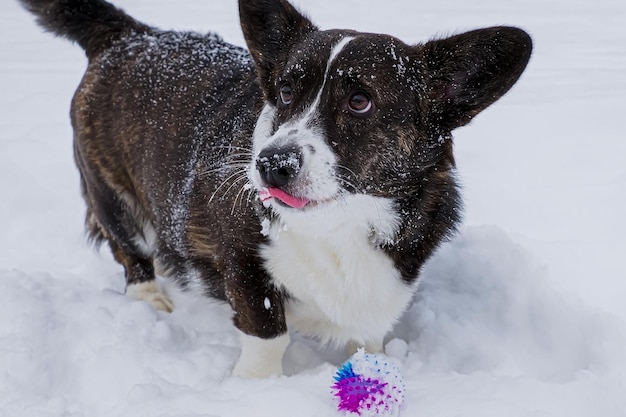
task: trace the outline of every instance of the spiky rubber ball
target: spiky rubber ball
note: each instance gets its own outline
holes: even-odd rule
[[[403,378],[398,367],[383,355],[366,353],[362,348],[339,368],[334,378],[335,381],[331,389],[338,402],[337,407],[340,412],[344,412],[348,416],[373,417],[398,417],[404,398],[405,386]]]

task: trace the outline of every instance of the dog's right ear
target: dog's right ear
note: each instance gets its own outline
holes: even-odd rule
[[[293,47],[309,33],[317,30],[317,27],[297,10],[287,0],[239,0],[239,11],[242,30],[248,47],[256,64],[258,76],[267,99],[275,101],[274,93],[276,79],[279,75],[280,65],[285,63]]]

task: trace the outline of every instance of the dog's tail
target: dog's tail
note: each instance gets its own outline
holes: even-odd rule
[[[137,21],[118,8],[103,0],[19,0],[25,8],[37,16],[38,23],[48,31],[76,42],[85,50],[88,57],[92,57],[107,48],[116,39],[130,32],[140,33],[151,31],[150,27]]]

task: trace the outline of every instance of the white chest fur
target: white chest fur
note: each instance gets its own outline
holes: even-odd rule
[[[308,335],[319,337],[322,341],[342,345],[350,342],[380,348],[384,337],[402,313],[411,299],[415,288],[403,283],[393,262],[383,251],[376,248],[373,242],[390,239],[397,229],[398,218],[389,200],[361,195],[352,195],[341,200],[302,212],[292,211],[285,212],[270,226],[269,235],[272,243],[261,251],[267,266],[277,285],[286,289],[293,298],[287,305],[287,319],[289,328]]]

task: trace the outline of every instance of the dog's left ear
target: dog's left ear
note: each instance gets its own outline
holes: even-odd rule
[[[471,119],[506,93],[520,77],[530,58],[532,47],[532,41],[529,35],[521,29],[510,27],[495,27],[467,32],[444,39],[430,41],[423,46],[421,61],[426,68],[427,92],[431,105],[430,114],[435,124],[444,131],[449,132],[468,123]]]
[[[280,65],[285,63],[293,47],[309,33],[318,30],[314,24],[299,12],[287,0],[239,0],[239,11],[242,30],[248,47],[256,64],[258,75],[267,99],[273,99],[274,97],[267,97],[275,89],[274,83],[280,69]]]

